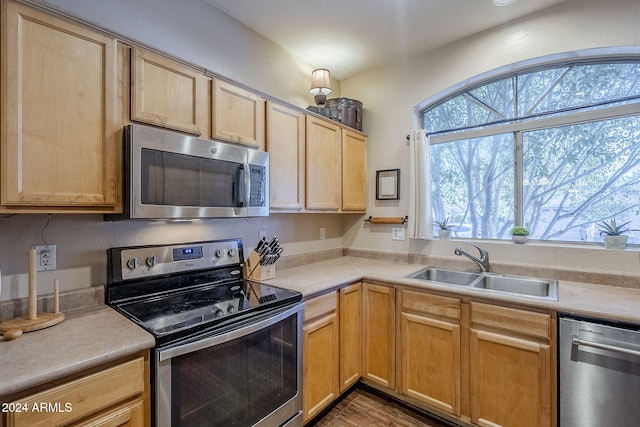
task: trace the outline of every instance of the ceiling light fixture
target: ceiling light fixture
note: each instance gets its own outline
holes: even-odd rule
[[[493,0],[494,5],[499,6],[506,6],[514,3],[518,0]]]
[[[311,88],[308,92],[314,95],[314,100],[317,106],[323,106],[326,101],[326,95],[330,94],[332,91],[330,87],[330,75],[329,70],[325,69],[317,69],[312,72],[312,81]]]

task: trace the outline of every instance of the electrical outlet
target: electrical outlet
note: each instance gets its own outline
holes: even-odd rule
[[[400,227],[394,227],[392,230],[392,240],[405,240],[405,232],[404,234],[405,229]]]
[[[325,227],[321,227],[320,230],[320,240],[324,240],[325,238],[325,231],[326,233]]]
[[[48,271],[56,269],[57,261],[56,245],[41,245],[35,246],[36,254],[36,271]]]

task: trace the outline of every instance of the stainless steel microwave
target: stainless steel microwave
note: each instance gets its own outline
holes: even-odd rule
[[[105,220],[132,219],[194,219],[199,218],[269,216],[269,156],[266,152],[213,140],[204,140],[174,132],[142,125],[132,124],[124,128],[124,214],[105,215]]]

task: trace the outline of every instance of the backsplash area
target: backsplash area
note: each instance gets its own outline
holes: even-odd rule
[[[101,215],[17,215],[0,217],[0,268],[2,272],[2,291],[0,300],[12,300],[26,297],[28,286],[28,251],[32,245],[56,244],[57,250],[57,270],[38,272],[38,295],[53,293],[53,280],[59,279],[61,294],[70,291],[104,285],[106,280],[106,250],[111,247],[176,243],[235,238],[242,238],[247,252],[255,246],[262,231],[269,237],[277,235],[284,248],[283,256],[342,248],[342,215],[328,214],[273,214],[269,217],[237,219],[214,219],[191,222],[143,221],[124,221],[112,222],[104,221]],[[320,227],[325,228],[325,239],[320,239]]]

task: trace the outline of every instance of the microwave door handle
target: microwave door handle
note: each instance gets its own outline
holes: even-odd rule
[[[236,171],[235,183],[234,190],[233,199],[235,200],[238,207],[244,207],[246,202],[246,176],[245,169],[246,165],[240,165]]]
[[[245,163],[244,168],[245,171],[244,176],[244,188],[245,190],[243,204],[242,206],[246,207],[250,206],[251,202],[251,172],[250,167],[248,163]]]

